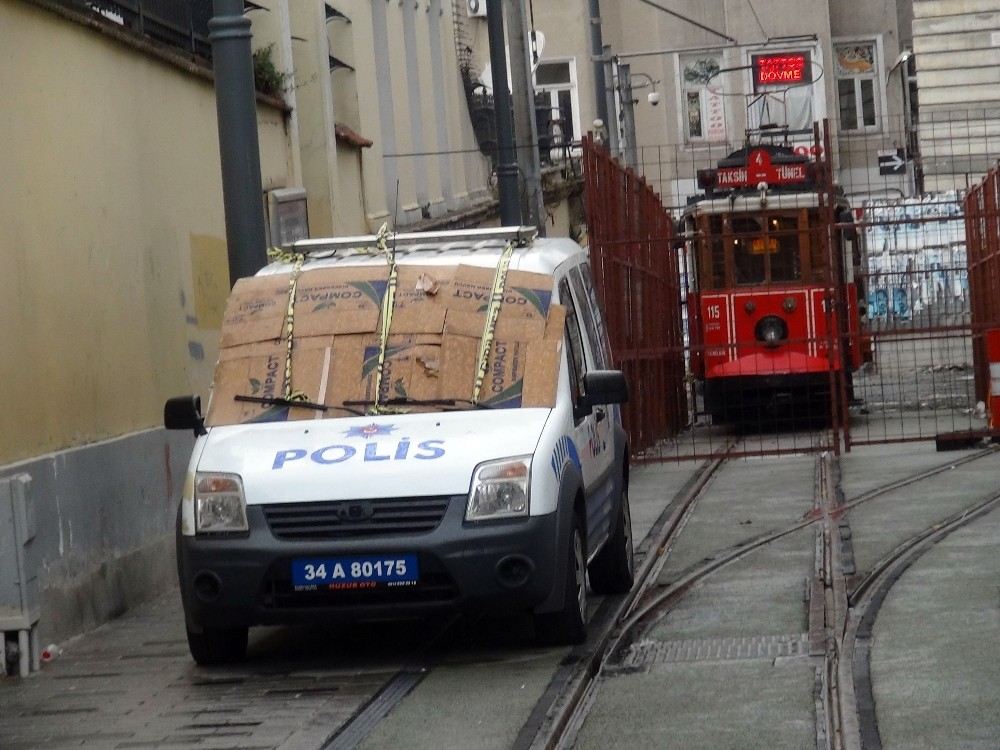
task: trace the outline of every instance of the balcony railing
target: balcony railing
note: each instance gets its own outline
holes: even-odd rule
[[[211,59],[208,22],[213,13],[211,0],[54,0],[59,4],[76,11],[96,15],[137,35],[143,36],[181,52],[193,58],[207,61]]]

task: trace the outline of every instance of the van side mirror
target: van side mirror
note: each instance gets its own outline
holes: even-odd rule
[[[610,404],[621,404],[627,402],[629,397],[628,385],[623,372],[616,370],[596,370],[584,374],[584,394],[581,398],[576,410],[576,417],[580,418],[590,413],[594,406]]]
[[[207,434],[204,424],[204,419],[201,413],[201,400],[199,396],[191,395],[169,398],[164,404],[164,425],[167,430],[192,430],[196,436]]]

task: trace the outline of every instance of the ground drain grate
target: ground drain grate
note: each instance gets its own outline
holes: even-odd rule
[[[183,725],[182,728],[186,730],[203,729],[234,729],[260,726],[264,722],[260,721],[221,721],[217,722],[200,722]]]
[[[676,641],[660,641],[648,639],[632,644],[621,665],[622,669],[630,671],[647,669],[655,664],[742,660],[769,659],[784,657],[804,656],[809,654],[809,643],[808,634],[783,635],[682,640]]]
[[[230,678],[207,678],[195,680],[189,684],[195,687],[207,687],[226,686],[239,685],[245,683],[245,678],[241,677],[232,677]]]
[[[339,691],[339,686],[320,686],[316,687],[302,687],[274,688],[266,690],[264,695],[271,696],[309,694],[329,694]]]
[[[22,712],[20,716],[56,716],[66,714],[83,714],[96,713],[99,709],[95,707],[68,707],[66,708],[36,709],[30,711]]]

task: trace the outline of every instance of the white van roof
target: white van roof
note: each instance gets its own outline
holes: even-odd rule
[[[510,267],[515,270],[551,275],[562,263],[573,258],[586,258],[586,251],[569,238],[538,238],[534,227],[502,227],[441,232],[403,233],[389,236],[388,244],[395,247],[396,261],[401,265],[469,265],[492,268],[496,266],[507,243],[513,241],[515,245]],[[288,247],[291,252],[305,253],[306,257],[305,269],[374,265],[385,264],[386,260],[375,251],[376,235],[353,237],[301,240]],[[292,269],[290,263],[271,263],[258,272],[258,276],[286,273]]]

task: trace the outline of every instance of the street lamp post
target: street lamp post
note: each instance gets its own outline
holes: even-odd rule
[[[256,101],[251,46],[250,20],[244,17],[244,0],[214,0],[214,15],[209,24],[213,58],[227,243],[231,286],[240,278],[251,276],[266,264],[266,246],[257,122]]]
[[[498,152],[497,174],[499,194],[501,226],[517,226],[521,224],[517,162],[514,141],[511,95],[508,82],[502,0],[487,0],[487,20],[491,65]]]

